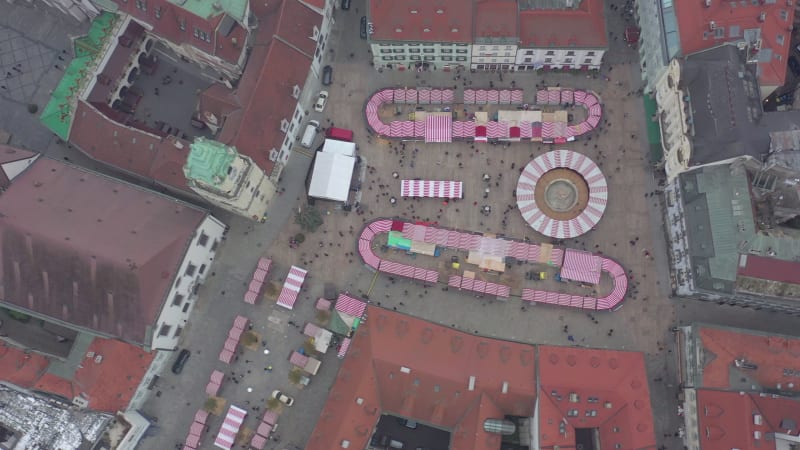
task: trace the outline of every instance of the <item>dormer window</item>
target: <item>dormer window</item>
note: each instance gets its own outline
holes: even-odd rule
[[[313,38],[315,41],[319,39],[320,35],[320,30],[316,27],[318,26],[314,26],[313,29],[312,34]]]
[[[299,99],[299,97],[301,94],[301,88],[300,90],[299,86],[295,85],[294,87],[293,85],[293,90],[292,95],[295,99]]]
[[[281,131],[285,133],[287,132],[289,126],[289,122],[285,119],[281,119],[280,128]]]

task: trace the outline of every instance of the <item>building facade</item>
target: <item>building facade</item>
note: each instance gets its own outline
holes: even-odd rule
[[[467,4],[459,0],[441,0],[434,2],[419,0],[400,2],[389,0],[369,0],[367,13],[368,21],[368,40],[373,58],[373,64],[376,70],[388,69],[405,70],[447,70],[459,67],[470,67],[473,18],[473,6],[471,1]]]
[[[608,41],[602,0],[584,0],[555,2],[543,2],[539,0],[520,0],[519,27],[520,31],[519,43],[515,59],[516,70],[524,71],[544,69],[576,70],[595,70],[599,69],[608,46]]]
[[[471,47],[471,61],[470,68],[476,70],[513,70],[519,41],[518,10],[517,0],[476,0],[475,5],[475,10],[473,22],[473,43]]]
[[[183,170],[190,186],[196,193],[213,204],[239,215],[259,220],[265,218],[271,198],[275,191],[275,186],[261,169],[253,163],[251,158],[240,155],[235,149],[216,142],[198,138],[191,146],[188,158]]]

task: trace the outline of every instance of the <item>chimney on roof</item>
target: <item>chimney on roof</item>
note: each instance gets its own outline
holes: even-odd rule
[[[113,317],[115,315],[114,312],[114,299],[113,292],[111,291],[107,291],[106,297],[107,305],[107,309],[108,315]]]
[[[50,295],[49,282],[49,275],[47,271],[42,271],[42,276],[43,290],[45,299],[49,299]]]
[[[759,22],[765,22],[766,18],[766,12],[762,11],[759,16]]]
[[[706,8],[710,8],[711,6],[711,0],[705,0],[705,6]]]
[[[475,384],[476,380],[475,376],[470,376],[469,379],[468,390],[470,391],[474,391],[475,387]]]

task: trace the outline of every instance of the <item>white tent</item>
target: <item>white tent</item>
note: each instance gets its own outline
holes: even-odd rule
[[[312,197],[344,202],[348,201],[348,195],[352,176],[355,164],[355,158],[337,153],[330,153],[322,151],[317,153],[309,189],[309,195]]]
[[[322,151],[326,153],[330,153],[339,154],[347,156],[355,156],[355,148],[356,144],[352,142],[348,142],[331,139],[326,139]]]

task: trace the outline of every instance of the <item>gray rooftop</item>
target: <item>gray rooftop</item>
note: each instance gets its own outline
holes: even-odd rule
[[[771,132],[796,130],[800,123],[800,111],[789,111],[763,112],[755,68],[752,64],[745,64],[743,54],[734,44],[725,44],[720,46],[693,54],[687,57],[682,66],[681,87],[687,90],[691,107],[691,118],[694,131],[691,165],[699,165],[747,155],[763,161],[770,150]]]
[[[699,288],[713,291],[734,292],[737,271],[738,257],[740,250],[746,248],[755,232],[753,213],[749,192],[748,176],[742,164],[730,164],[703,167],[681,174],[680,179],[689,248],[696,283]]]

